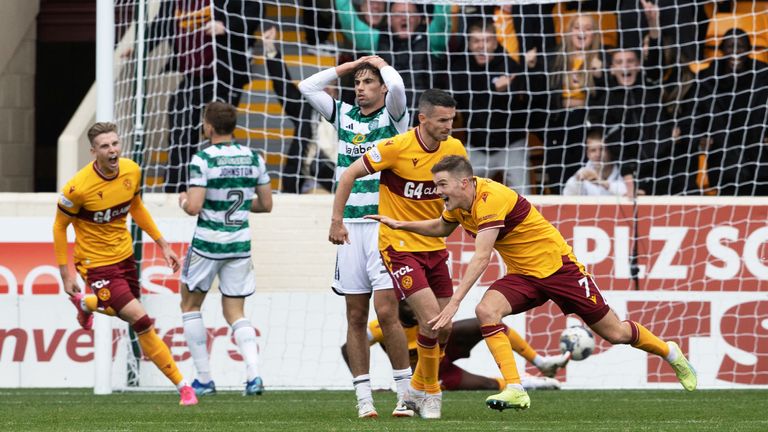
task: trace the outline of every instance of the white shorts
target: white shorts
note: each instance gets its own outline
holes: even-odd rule
[[[181,282],[187,285],[189,291],[200,291],[207,294],[217,274],[219,278],[219,289],[223,296],[230,297],[247,297],[255,292],[255,276],[253,270],[253,264],[250,258],[223,259],[219,260],[206,258],[197,254],[190,248],[186,257],[181,274]]]
[[[369,294],[373,291],[394,288],[391,279],[383,264],[378,246],[379,223],[345,223],[351,244],[339,245],[337,251],[336,264],[332,286],[333,290],[339,295],[354,294]]]

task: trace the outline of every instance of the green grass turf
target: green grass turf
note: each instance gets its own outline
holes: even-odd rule
[[[91,389],[2,389],[0,393],[0,431],[45,430],[99,430],[122,431],[135,430],[168,431],[175,430],[192,432],[212,430],[287,431],[443,431],[466,430],[498,431],[503,430],[525,431],[529,430],[628,431],[768,431],[768,390],[723,390],[688,393],[679,391],[531,391],[532,407],[523,413],[510,410],[502,412],[493,411],[483,406],[487,392],[448,392],[444,394],[442,420],[396,419],[389,417],[394,401],[393,393],[379,392],[374,394],[381,417],[377,419],[357,419],[354,393],[350,391],[269,391],[262,396],[246,398],[237,393],[229,392],[203,398],[197,407],[181,407],[177,405],[178,397],[170,393],[118,393],[108,396],[93,396]]]

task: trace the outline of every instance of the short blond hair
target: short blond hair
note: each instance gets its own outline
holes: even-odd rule
[[[101,134],[113,132],[118,133],[118,128],[116,124],[111,122],[97,122],[88,129],[87,135],[91,146],[93,146],[95,138]]]

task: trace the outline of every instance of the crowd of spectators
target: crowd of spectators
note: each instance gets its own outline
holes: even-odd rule
[[[259,26],[259,21],[262,14],[260,2],[237,0],[163,0],[159,6],[159,12],[147,26],[145,32],[147,56],[152,56],[152,51],[168,42],[173,52],[164,68],[165,72],[176,72],[182,75],[181,81],[168,102],[168,148],[169,163],[166,168],[165,191],[170,193],[185,192],[188,179],[188,164],[192,157],[200,148],[202,133],[202,115],[204,106],[215,99],[237,106],[241,98],[243,87],[250,81],[249,68],[249,51],[255,40],[253,36]],[[121,55],[126,58],[131,58],[136,54],[132,48]]]
[[[463,139],[479,175],[492,177],[525,193],[612,193],[626,196],[702,194],[751,195],[768,193],[768,152],[763,151],[767,135],[768,70],[765,63],[750,56],[756,52],[749,30],[734,28],[714,39],[706,39],[711,14],[732,11],[736,2],[716,2],[708,13],[700,1],[607,0],[507,6],[456,6],[362,0],[334,0],[336,26],[345,39],[336,48],[340,61],[366,54],[381,55],[403,75],[411,107],[425,88],[442,88],[453,92],[460,112],[456,133]],[[599,187],[573,187],[575,181],[588,183],[593,176],[585,176],[585,164],[610,166],[612,170],[594,178]],[[589,150],[588,130],[594,139],[599,130],[602,151]],[[604,187],[609,180],[601,176],[620,175],[623,187]],[[588,157],[590,152],[607,156],[607,160]],[[701,173],[705,173],[709,185],[702,184]]]

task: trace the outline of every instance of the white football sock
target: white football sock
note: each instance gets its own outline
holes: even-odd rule
[[[396,389],[398,400],[403,400],[407,391],[409,386],[412,373],[411,369],[409,366],[408,368],[399,370],[393,370],[393,377],[396,385]]]
[[[372,397],[370,381],[370,374],[365,374],[353,378],[353,383],[358,401],[361,402],[367,400],[372,401]]]
[[[203,322],[201,312],[193,312],[183,313],[182,316],[185,339],[197,371],[197,376],[199,381],[204,384],[211,381],[209,358],[209,354],[207,348],[207,331]]]
[[[92,313],[94,311],[91,311],[88,307],[86,301],[86,297],[88,296],[83,296],[80,301],[80,309],[84,312],[88,313]]]
[[[247,380],[250,381],[259,376],[258,358],[259,356],[255,330],[247,318],[241,318],[233,323],[231,327],[232,328],[234,337],[244,361],[246,365],[246,370]]]
[[[179,391],[184,387],[188,385],[188,382],[184,379],[182,379],[176,386],[177,390]]]
[[[669,348],[669,352],[665,359],[669,362],[672,362],[676,360],[678,356],[678,352],[668,341],[667,344]]]

